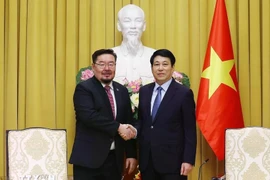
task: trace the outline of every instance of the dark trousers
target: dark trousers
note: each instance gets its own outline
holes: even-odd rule
[[[121,174],[118,169],[117,167],[115,152],[113,151],[111,151],[106,159],[104,163],[101,167],[97,168],[89,168],[76,165],[73,165],[73,168],[74,180],[121,180]]]
[[[180,175],[180,170],[179,168],[179,172],[174,174],[172,172],[171,174],[165,173],[167,174],[159,173],[157,172],[154,167],[151,154],[150,154],[147,168],[146,169],[146,170],[141,172],[142,178],[142,180],[187,180],[187,176],[184,176]]]

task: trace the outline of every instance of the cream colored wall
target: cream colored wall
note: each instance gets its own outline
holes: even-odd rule
[[[176,69],[189,75],[194,93],[197,99],[200,76],[202,67],[214,10],[215,0],[79,0],[0,0],[0,132],[1,136],[0,141],[0,177],[5,175],[5,130],[10,129],[19,129],[32,126],[43,126],[51,128],[66,128],[68,133],[68,153],[70,153],[73,142],[75,121],[72,100],[75,83],[75,76],[79,68],[89,65],[91,55],[97,48],[109,48],[119,44],[121,40],[121,35],[116,28],[116,16],[119,9],[126,4],[133,3],[142,7],[146,15],[147,27],[142,39],[145,45],[155,48],[169,48],[176,56],[177,60]],[[239,86],[244,117],[246,126],[259,126],[270,127],[270,98],[269,94],[270,88],[270,13],[270,0],[251,1],[243,0],[225,0],[228,14],[239,81]],[[202,180],[206,180],[217,174],[223,173],[223,162],[218,162],[198,129],[198,143],[196,165],[189,179],[194,180],[198,178],[198,169],[203,160],[210,157],[210,161],[203,168]],[[69,174],[71,174],[71,166],[69,166]]]

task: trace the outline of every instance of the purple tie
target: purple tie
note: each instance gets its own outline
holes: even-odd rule
[[[163,88],[160,86],[157,88],[157,92],[158,91],[155,99],[154,102],[152,110],[152,121],[153,121],[155,117],[161,102],[161,92]]]
[[[110,86],[106,85],[105,88],[107,94],[109,99],[110,103],[114,118],[115,120],[115,111],[114,100],[110,90],[112,88]]]

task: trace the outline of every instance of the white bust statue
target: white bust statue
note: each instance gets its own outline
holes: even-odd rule
[[[150,58],[155,50],[151,48],[144,46],[141,41],[141,37],[143,32],[146,28],[145,18],[144,11],[139,7],[133,4],[130,4],[123,7],[118,13],[118,20],[117,27],[120,32],[122,32],[123,39],[121,45],[116,47],[112,48],[117,55],[116,69],[115,80],[123,84],[123,80],[126,79],[129,81],[137,80],[141,78],[143,84],[151,82],[154,80],[151,70]]]

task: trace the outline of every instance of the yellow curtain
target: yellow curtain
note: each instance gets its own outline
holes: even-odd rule
[[[0,126],[0,177],[5,175],[6,168],[5,163],[5,132],[9,129],[20,129],[35,126],[41,126],[51,128],[66,128],[68,133],[68,154],[70,154],[73,142],[75,122],[72,98],[75,85],[75,77],[78,69],[89,65],[91,55],[96,49],[112,47],[121,43],[121,33],[116,30],[117,13],[122,6],[131,3],[138,5],[145,11],[147,26],[142,38],[144,44],[153,48],[168,48],[174,53],[177,59],[176,69],[186,73],[190,78],[191,84],[196,100],[199,86],[200,77],[215,5],[215,0],[85,0],[0,0]],[[245,0],[225,0],[228,14],[239,81],[239,86],[243,112],[246,126],[257,126],[270,127],[270,70],[270,12],[270,0],[249,1]],[[212,151],[198,129],[198,143],[196,165],[189,179],[193,180],[197,179],[199,166],[205,159],[210,158],[209,162],[202,168],[202,179],[205,180],[217,175],[224,173],[224,162],[217,161]],[[72,175],[72,168],[69,164],[69,174]]]

